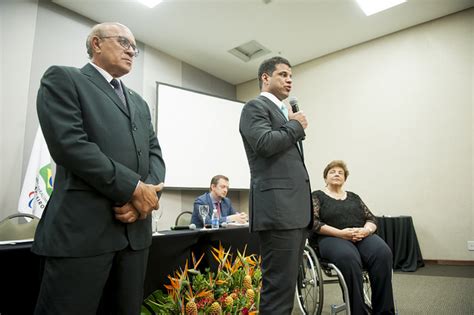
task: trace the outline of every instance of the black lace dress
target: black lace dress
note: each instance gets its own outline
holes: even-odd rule
[[[317,190],[312,193],[313,205],[313,214],[314,218],[313,231],[318,232],[322,226],[326,224],[339,229],[354,227],[363,227],[366,222],[368,221],[376,224],[376,218],[357,194],[347,191],[347,197],[343,200],[338,200],[329,196],[321,190]]]

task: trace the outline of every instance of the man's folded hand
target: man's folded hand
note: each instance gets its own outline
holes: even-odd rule
[[[140,181],[135,190],[132,196],[131,203],[140,214],[140,219],[144,219],[154,210],[159,208],[159,200],[156,192],[161,192],[165,184],[161,183],[157,185],[146,184]]]
[[[120,207],[114,207],[115,217],[118,220],[124,223],[132,223],[136,221],[139,217],[140,214],[130,202],[129,202],[124,205]]]

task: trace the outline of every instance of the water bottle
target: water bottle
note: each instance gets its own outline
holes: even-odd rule
[[[217,209],[213,209],[213,211],[211,219],[211,228],[214,229],[219,229],[219,215],[218,217]]]

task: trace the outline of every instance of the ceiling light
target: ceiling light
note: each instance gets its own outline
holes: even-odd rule
[[[357,3],[367,16],[377,13],[395,6],[400,4],[406,2],[406,0],[356,0]]]
[[[161,0],[138,0],[138,2],[139,2],[147,6],[147,7],[152,8],[159,4],[159,3],[163,1]]]
[[[251,60],[269,53],[271,51],[270,50],[266,48],[261,44],[254,40],[251,41],[236,47],[228,51],[228,52],[242,60],[242,61],[247,62]]]

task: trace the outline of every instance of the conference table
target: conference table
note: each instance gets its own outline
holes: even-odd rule
[[[423,259],[412,218],[411,216],[384,216],[380,217],[377,217],[377,233],[388,245],[391,248],[393,256],[393,269],[396,270],[413,272],[417,270],[417,268],[425,266],[424,265]]]
[[[241,253],[245,250],[246,255],[259,253],[259,244],[257,235],[249,232],[248,227],[229,227],[216,230],[196,230],[162,231],[153,236],[148,262],[148,266],[144,286],[144,297],[158,289],[164,289],[163,285],[168,283],[168,276],[174,273],[180,267],[184,267],[186,260],[191,261],[192,252],[197,259],[204,253],[204,257],[199,266],[202,270],[207,267],[211,267],[215,265],[214,259],[211,253],[211,247],[218,247],[220,242],[225,249],[231,249],[231,253],[235,253],[238,249]],[[40,278],[40,258],[31,252],[31,243],[20,243],[14,244],[0,245],[0,315],[7,315],[17,314],[25,315],[32,314],[39,290]]]
[[[246,254],[259,254],[259,244],[257,235],[249,232],[248,227],[229,227],[216,230],[196,230],[162,231],[153,236],[149,254],[148,265],[144,286],[144,298],[158,289],[164,289],[163,285],[169,282],[168,276],[185,265],[186,261],[191,261],[192,252],[197,259],[204,253],[204,257],[199,266],[201,270],[208,267],[216,266],[211,251],[211,247],[218,247],[220,242],[225,249],[231,248],[233,255],[238,249],[241,253],[246,249]],[[31,252],[31,243],[24,243],[0,245],[0,315],[6,315],[19,314],[23,315],[32,314],[38,293],[40,281],[40,258]],[[408,216],[400,216],[398,217],[377,217],[378,225],[377,234],[383,238],[392,250],[394,258],[394,270],[413,271],[424,265],[412,218]]]

